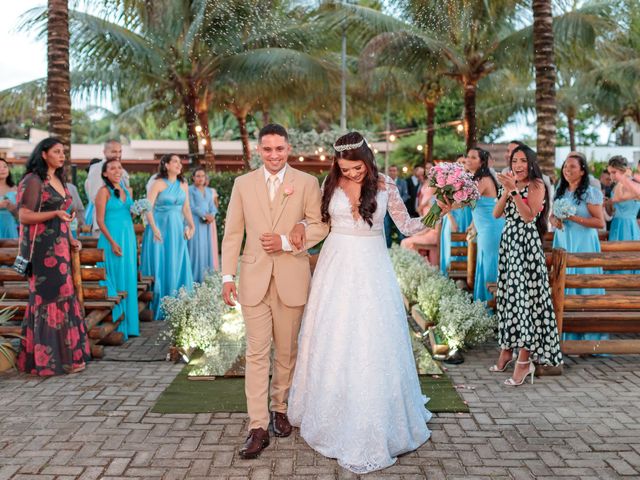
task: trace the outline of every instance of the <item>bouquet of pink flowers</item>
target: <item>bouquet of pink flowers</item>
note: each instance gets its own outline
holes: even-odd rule
[[[457,163],[442,162],[433,167],[428,174],[427,179],[429,186],[434,188],[434,196],[442,202],[464,206],[469,205],[475,205],[475,202],[480,196],[477,184],[470,173],[466,172],[464,168],[461,164]],[[427,214],[423,217],[422,222],[427,226],[433,228],[439,220],[443,211],[438,204],[434,203]]]

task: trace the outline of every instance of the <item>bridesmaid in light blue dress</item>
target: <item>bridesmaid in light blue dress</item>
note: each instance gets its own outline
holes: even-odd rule
[[[0,159],[0,238],[18,238],[18,226],[14,214],[17,208],[17,192],[16,187],[10,172],[9,166],[5,159]]]
[[[141,271],[143,275],[154,277],[152,308],[156,321],[164,318],[160,306],[162,297],[174,294],[183,286],[190,291],[193,287],[192,267],[187,242],[194,234],[194,226],[189,202],[188,185],[181,175],[182,164],[178,155],[168,154],[161,157],[158,176],[149,190],[148,198],[154,209],[147,213],[148,224],[143,235],[141,258]]]
[[[562,248],[571,253],[595,253],[600,252],[600,243],[597,231],[605,226],[603,208],[603,193],[598,189],[589,185],[588,169],[586,159],[583,155],[576,152],[571,152],[562,166],[561,177],[556,190],[554,200],[567,199],[573,202],[576,206],[576,214],[563,220],[558,219],[552,215],[551,220],[552,225],[556,228],[553,243],[553,248]],[[563,333],[563,340],[602,340],[610,338],[608,334],[594,333]],[[600,288],[590,289],[565,289],[565,295],[602,295],[606,292]],[[603,274],[603,268],[587,267],[585,268],[567,268],[567,274]]]
[[[638,226],[637,215],[640,210],[640,202],[636,193],[626,185],[631,181],[631,173],[626,158],[619,156],[614,156],[609,160],[608,169],[612,179],[616,184],[613,193],[613,217],[611,224],[609,235],[609,240],[614,241],[635,241],[640,240],[640,227]],[[612,271],[609,273],[624,274],[635,274],[640,273],[638,270],[621,270],[619,271]]]
[[[190,205],[195,225],[195,232],[193,237],[189,240],[188,245],[192,268],[194,282],[202,282],[206,273],[218,269],[218,255],[216,221],[215,217],[218,212],[215,202],[217,195],[214,189],[206,187],[208,179],[204,167],[197,167],[193,173],[192,178],[193,184],[189,187]]]
[[[498,254],[500,241],[505,221],[504,217],[495,218],[493,212],[497,199],[499,187],[489,168],[490,153],[484,149],[474,148],[467,151],[466,162],[467,170],[473,174],[481,196],[472,211],[474,225],[476,232],[477,254],[474,284],[474,300],[489,301],[492,297],[487,287],[487,283],[496,283],[498,271]]]
[[[107,160],[102,167],[102,175],[105,185],[99,190],[95,200],[96,216],[96,221],[101,232],[98,242],[98,247],[104,250],[107,276],[106,281],[99,284],[107,287],[109,296],[115,296],[120,291],[126,291],[128,296],[113,308],[113,318],[117,320],[124,312],[124,318],[118,326],[117,331],[122,332],[125,338],[139,335],[139,326],[137,270],[137,243],[130,211],[133,201],[129,190],[121,186],[123,170],[121,163],[117,160]]]

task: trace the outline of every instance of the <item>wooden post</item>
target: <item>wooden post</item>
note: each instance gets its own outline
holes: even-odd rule
[[[80,255],[78,251],[71,250],[72,275],[73,283],[76,295],[78,299],[80,305],[82,318],[85,319],[84,294],[82,285],[81,270]]]
[[[550,278],[552,293],[552,298],[557,324],[558,333],[560,338],[560,342],[562,343],[562,332],[564,305],[566,274],[566,262],[567,254],[564,249],[553,249],[552,254],[552,266]]]
[[[476,239],[467,239],[467,277],[466,281],[469,289],[473,294],[474,289],[476,268],[477,252],[477,246]]]

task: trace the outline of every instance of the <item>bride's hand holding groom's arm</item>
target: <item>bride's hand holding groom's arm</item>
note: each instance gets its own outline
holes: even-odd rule
[[[298,222],[293,228],[289,234],[288,238],[291,245],[295,250],[299,251],[303,250],[306,243],[306,228],[304,223]]]

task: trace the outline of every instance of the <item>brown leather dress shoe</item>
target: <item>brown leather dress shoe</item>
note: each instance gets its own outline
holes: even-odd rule
[[[274,435],[277,437],[288,437],[292,431],[292,427],[285,413],[271,411],[271,425],[273,429]]]
[[[246,459],[254,459],[258,457],[264,448],[266,448],[270,443],[268,431],[262,428],[258,428],[254,429],[251,429],[247,438],[243,446],[239,452],[241,458]]]

